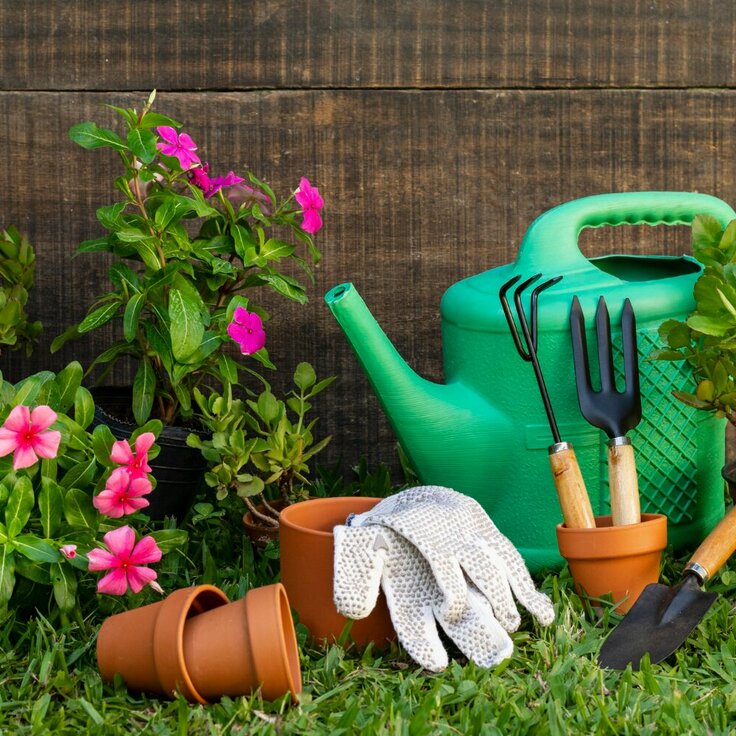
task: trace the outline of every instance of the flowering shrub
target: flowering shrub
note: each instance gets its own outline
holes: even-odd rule
[[[18,576],[52,588],[54,601],[64,613],[75,608],[79,581],[87,571],[111,570],[97,583],[98,592],[119,595],[128,591],[139,592],[145,583],[157,587],[155,570],[146,566],[185,541],[184,532],[168,530],[154,532],[135,543],[135,532],[129,523],[120,526],[114,521],[148,506],[145,496],[154,490],[153,480],[148,476],[148,458],[156,455],[155,438],[162,424],[154,420],[137,433],[135,454],[126,441],[116,443],[107,425],[98,425],[88,432],[94,417],[94,403],[88,390],[81,385],[84,370],[74,361],[56,375],[43,371],[12,385],[0,377],[0,590],[0,610],[10,604]]]
[[[316,264],[321,256],[311,236],[322,227],[323,201],[316,187],[302,176],[297,190],[285,199],[279,199],[269,186],[249,173],[242,177],[231,171],[221,176],[212,175],[194,140],[172,119],[152,111],[153,94],[141,111],[116,108],[127,128],[123,136],[88,121],[71,128],[70,138],[87,149],[110,148],[118,154],[124,171],[114,182],[121,200],[97,210],[97,218],[108,234],[80,245],[78,253],[109,252],[117,258],[108,271],[112,288],[97,298],[82,321],[54,340],[52,350],[58,349],[65,341],[117,320],[121,336],[89,366],[109,368],[124,355],[138,361],[133,388],[133,414],[139,426],[155,415],[168,424],[193,414],[193,390],[206,383],[222,386],[238,383],[241,372],[249,369],[229,355],[234,339],[243,353],[271,368],[263,323],[269,315],[245,296],[256,288],[266,286],[287,298],[302,303],[306,301],[305,289],[295,277],[280,270],[287,263],[312,276],[310,262]]]

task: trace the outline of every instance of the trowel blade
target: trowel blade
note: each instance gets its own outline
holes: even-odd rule
[[[601,667],[622,670],[629,664],[637,671],[641,660],[647,652],[652,663],[660,662],[670,655],[681,645],[707,612],[717,598],[717,594],[702,591],[697,577],[690,574],[679,585],[672,587],[659,584],[651,584],[646,587],[634,605],[604,643],[599,654],[598,661]]]

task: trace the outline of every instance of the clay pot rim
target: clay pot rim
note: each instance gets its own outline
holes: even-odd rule
[[[302,680],[298,645],[287,593],[285,588],[280,582],[252,589],[246,593],[249,605],[270,611],[271,615],[267,617],[266,624],[270,630],[263,630],[263,622],[250,615],[244,623],[248,627],[253,648],[253,661],[257,677],[263,682],[265,679],[258,670],[262,654],[259,650],[259,644],[267,644],[273,636],[278,642],[277,652],[270,651],[271,656],[276,656],[280,659],[279,667],[294,703],[298,702],[298,695],[302,690]]]
[[[595,516],[596,523],[605,522],[609,526],[598,526],[594,528],[570,529],[561,523],[556,526],[556,531],[560,553],[566,560],[624,559],[662,551],[667,547],[667,517],[662,514],[642,514],[642,521],[637,524],[610,526],[611,516]]]
[[[189,675],[184,655],[184,627],[190,612],[197,600],[206,595],[212,596],[214,604],[202,610],[210,610],[229,603],[228,597],[216,586],[204,584],[174,591],[164,600],[155,624],[153,641],[154,655],[154,664],[160,682],[165,692],[173,693],[177,687],[188,700],[208,704],[207,700],[196,690]]]
[[[358,502],[359,505],[368,501],[373,502],[366,509],[354,509],[354,511],[367,511],[383,499],[366,496],[334,496],[332,497],[314,498],[289,505],[280,512],[279,525],[284,526],[294,531],[308,533],[320,537],[333,537],[333,530],[325,531],[298,523],[290,518],[294,515],[298,516],[308,504],[312,509],[321,505],[326,507],[335,506],[349,502],[353,503]]]

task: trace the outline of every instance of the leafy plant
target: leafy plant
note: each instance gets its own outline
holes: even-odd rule
[[[209,165],[198,157],[197,146],[188,135],[177,131],[181,124],[152,110],[153,93],[142,110],[114,108],[126,124],[124,136],[88,121],[71,127],[70,138],[86,149],[108,148],[116,152],[124,170],[114,183],[122,198],[97,211],[97,218],[108,234],[80,244],[77,253],[110,252],[116,258],[108,273],[112,287],[95,300],[84,319],[54,340],[51,351],[58,350],[66,341],[116,321],[122,337],[96,357],[89,370],[102,368],[101,380],[119,359],[127,356],[137,362],[133,391],[133,413],[139,426],[154,415],[168,424],[192,416],[195,391],[209,383],[221,386],[236,382],[244,368],[228,354],[234,340],[240,344],[241,352],[271,368],[261,323],[269,317],[263,309],[251,304],[246,294],[264,285],[291,300],[304,304],[307,298],[302,283],[281,269],[286,263],[301,269],[312,279],[311,265],[319,262],[320,254],[311,236],[323,225],[320,212],[323,205],[319,192],[303,177],[296,192],[281,201],[267,184],[248,172],[246,179],[230,172],[225,176],[210,176]],[[297,251],[297,242],[303,246],[303,254]]]
[[[91,552],[101,545],[104,534],[121,528],[118,521],[97,511],[93,494],[102,490],[115,472],[121,472],[112,459],[114,439],[107,425],[97,425],[89,432],[94,416],[94,403],[89,391],[81,385],[84,369],[74,361],[57,374],[43,371],[12,385],[0,377],[0,450],[3,456],[0,460],[0,611],[11,604],[18,577],[52,588],[55,604],[62,613],[77,611],[77,591],[81,577],[87,572]],[[162,553],[182,545],[187,537],[179,530],[162,530],[151,535]],[[26,433],[16,437],[17,418],[27,414],[34,420]],[[159,432],[162,424],[156,420],[139,431]],[[37,429],[37,417],[45,417],[51,426]]]
[[[30,289],[34,286],[36,254],[29,242],[15,227],[12,226],[0,233],[0,346],[7,346],[13,350],[24,349],[27,355],[31,354],[42,328],[40,321],[31,321],[26,311],[26,306]]]
[[[693,391],[680,390],[673,393],[682,401],[691,406],[723,416],[736,426],[736,220],[730,222],[725,229],[711,216],[702,215],[694,219],[692,226],[692,248],[694,257],[705,266],[694,287],[695,309],[685,321],[669,319],[660,326],[659,333],[666,347],[653,351],[650,358],[660,360],[686,361],[691,368],[694,384]]]
[[[224,500],[232,490],[242,498],[253,516],[268,525],[277,526],[278,512],[263,493],[269,486],[275,487],[277,496],[286,504],[305,497],[304,484],[308,484],[309,461],[329,443],[330,437],[316,441],[313,432],[317,419],[308,420],[307,415],[312,408],[311,400],[333,382],[334,377],[318,381],[314,370],[310,364],[303,362],[297,366],[293,376],[295,388],[289,391],[285,400],[278,399],[267,382],[263,379],[263,391],[245,400],[233,397],[231,385],[226,385],[224,395],[211,390],[207,396],[195,388],[195,396],[202,422],[212,433],[211,440],[202,441],[197,435],[189,434],[188,444],[201,450],[210,467],[205,477],[206,483],[216,489],[217,500]],[[265,512],[256,509],[259,501]]]

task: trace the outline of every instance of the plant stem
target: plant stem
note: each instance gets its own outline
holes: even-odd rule
[[[248,509],[255,519],[263,522],[267,526],[277,527],[278,523],[277,518],[270,517],[257,510],[250,498],[246,497],[245,496],[244,501]]]

